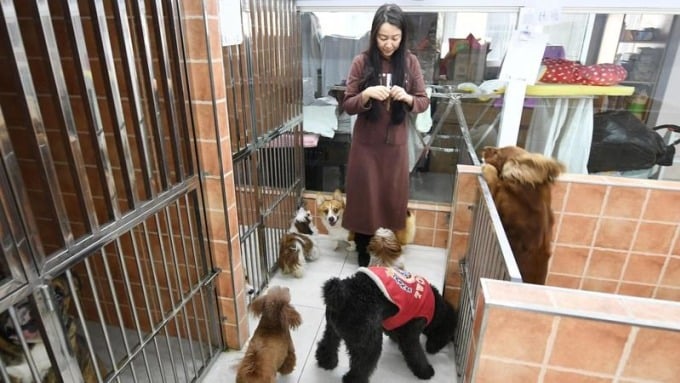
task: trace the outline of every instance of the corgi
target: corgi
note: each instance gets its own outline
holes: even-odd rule
[[[317,196],[317,210],[321,216],[321,221],[329,236],[336,241],[336,250],[342,242],[347,243],[346,251],[354,251],[356,247],[353,237],[353,233],[342,227],[342,222],[345,209],[345,199],[340,190],[336,189],[330,199],[321,195]]]
[[[336,189],[331,197],[317,196],[317,210],[321,216],[321,221],[331,238],[337,241],[336,250],[342,241],[348,242],[347,251],[354,251],[356,247],[353,233],[342,227],[342,222],[345,206],[345,199],[339,189]],[[415,215],[411,210],[407,210],[406,220],[404,229],[397,231],[396,236],[402,246],[412,243],[415,239],[416,223],[416,219]]]

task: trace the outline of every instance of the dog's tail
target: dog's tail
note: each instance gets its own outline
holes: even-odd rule
[[[344,285],[340,279],[336,277],[330,279],[325,282],[322,289],[324,301],[327,307],[338,310],[345,306],[350,296]]]
[[[236,383],[245,383],[257,381],[263,381],[268,377],[266,377],[262,367],[264,361],[261,360],[262,357],[258,351],[251,350],[249,349],[241,360],[237,368]]]

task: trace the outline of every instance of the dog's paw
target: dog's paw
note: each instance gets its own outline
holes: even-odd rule
[[[432,378],[433,377],[435,373],[434,368],[429,364],[427,364],[423,366],[419,366],[419,368],[414,368],[412,371],[417,378],[425,380]]]
[[[277,371],[283,375],[287,375],[290,374],[294,370],[296,363],[296,357],[294,353],[289,353],[283,363]]]
[[[482,164],[481,167],[481,171],[484,178],[488,182],[494,180],[498,177],[498,173],[497,169],[493,166],[489,164]]]
[[[445,347],[448,342],[444,340],[441,339],[443,338],[438,338],[433,336],[428,338],[426,342],[425,347],[426,352],[430,354],[434,354],[438,352],[443,348]]]
[[[367,376],[358,376],[350,371],[350,372],[346,373],[342,378],[342,382],[345,383],[369,383],[369,380]]]
[[[317,349],[315,354],[318,366],[322,368],[328,370],[333,370],[338,364],[338,360],[337,351],[333,350],[328,350],[321,345],[319,345]]]
[[[306,259],[308,261],[313,261],[311,262],[318,260],[320,257],[320,252],[316,249],[312,251]]]
[[[350,241],[346,247],[346,250],[351,252],[356,250],[356,246],[354,242],[352,241]]]

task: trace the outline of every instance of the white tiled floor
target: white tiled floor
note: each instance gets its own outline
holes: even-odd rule
[[[316,344],[321,337],[325,326],[323,301],[321,295],[321,286],[329,278],[335,276],[344,277],[353,273],[357,268],[356,253],[333,249],[334,243],[324,236],[320,236],[321,259],[307,264],[304,277],[299,279],[284,275],[278,274],[271,280],[270,285],[281,285],[290,287],[293,304],[303,317],[303,324],[292,334],[296,349],[297,363],[295,370],[288,376],[279,376],[277,382],[298,383],[340,382],[342,376],[349,370],[349,358],[341,346],[339,366],[330,372],[318,367],[314,356]],[[412,245],[404,247],[404,264],[409,271],[424,276],[441,291],[444,285],[446,258],[443,249]],[[412,382],[418,380],[407,367],[396,345],[384,336],[383,351],[376,370],[371,377],[371,382]],[[232,351],[222,353],[204,378],[203,383],[234,382],[236,367],[243,354],[243,351]],[[435,355],[427,355],[435,370],[435,376],[428,382],[456,382],[454,348],[452,343]],[[257,319],[251,317],[250,328],[252,332],[257,324]]]

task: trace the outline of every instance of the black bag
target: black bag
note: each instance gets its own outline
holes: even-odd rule
[[[672,166],[675,152],[674,145],[678,143],[680,139],[668,145],[656,131],[660,129],[667,129],[680,133],[680,128],[676,125],[661,125],[650,129],[643,122],[628,111],[608,111],[594,114],[593,127],[593,135],[589,159],[587,166],[589,173],[608,171],[622,171],[648,169],[655,165]]]

